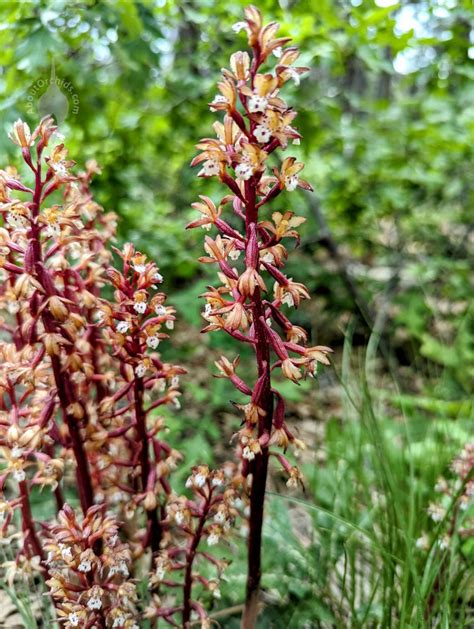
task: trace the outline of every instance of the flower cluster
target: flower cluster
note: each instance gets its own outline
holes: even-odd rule
[[[0,348],[0,537],[15,543],[16,558],[3,564],[10,583],[17,579],[44,576],[59,619],[68,627],[114,627],[126,629],[136,628],[144,607],[137,602],[136,579],[150,579],[155,597],[167,584],[156,582],[156,567],[164,553],[192,566],[201,537],[216,542],[232,520],[231,494],[220,473],[207,473],[202,485],[197,485],[200,496],[211,493],[206,507],[190,500],[186,503],[191,517],[203,522],[198,534],[170,519],[177,500],[171,490],[170,475],[183,456],[163,439],[165,420],[159,414],[164,405],[179,410],[179,380],[185,369],[162,360],[159,347],[174,327],[175,313],[160,288],[163,279],[155,263],[128,243],[120,250],[110,246],[115,234],[116,215],[106,213],[93,199],[90,188],[92,176],[100,170],[95,162],[88,162],[86,171],[77,175],[52,119],[46,116],[32,133],[26,123],[17,121],[10,138],[19,146],[34,181],[31,188],[12,167],[0,172],[0,280],[1,339]],[[55,506],[56,517],[38,527],[31,510],[30,495],[36,485]],[[202,607],[191,599],[192,583],[199,577],[193,572],[182,576],[188,585],[181,598],[180,614]],[[77,491],[83,520],[65,502],[65,492]],[[228,505],[228,520],[207,525],[221,503]],[[182,556],[186,535],[193,535],[193,556]],[[17,512],[21,520],[21,532],[17,530]],[[115,266],[112,251],[121,261]]]
[[[299,140],[300,134],[290,124],[297,114],[283,100],[279,92],[286,81],[299,78],[308,68],[292,67],[299,54],[295,47],[284,47],[289,41],[285,38],[275,38],[278,26],[273,23],[264,27],[259,12],[251,6],[246,12],[246,21],[238,25],[248,33],[253,52],[252,60],[247,52],[238,52],[231,56],[231,70],[223,70],[223,79],[218,85],[220,93],[210,105],[211,111],[224,111],[224,121],[214,123],[217,139],[205,138],[196,147],[201,151],[191,164],[203,164],[198,176],[217,176],[231,191],[216,204],[206,196],[192,206],[200,212],[200,217],[189,224],[188,229],[200,226],[208,230],[213,226],[220,232],[215,238],[206,235],[204,246],[207,255],[200,258],[201,263],[218,264],[221,286],[209,289],[204,295],[206,302],[203,316],[207,323],[204,331],[223,330],[236,339],[254,346],[261,366],[266,362],[265,373],[255,386],[248,386],[236,373],[238,358],[231,363],[225,356],[218,362],[219,376],[229,378],[239,391],[250,397],[249,403],[241,407],[245,415],[245,426],[239,434],[240,451],[243,458],[251,462],[263,446],[277,444],[285,447],[296,440],[284,423],[284,401],[273,391],[278,407],[272,422],[261,402],[269,385],[268,372],[280,367],[284,376],[295,382],[307,375],[315,376],[318,363],[328,364],[327,354],[330,350],[324,346],[307,347],[307,331],[292,324],[284,308],[298,307],[301,300],[310,298],[306,287],[285,275],[283,269],[288,253],[283,243],[286,238],[299,239],[297,229],[305,220],[289,211],[272,213],[270,217],[261,216],[265,205],[283,190],[294,190],[297,186],[310,190],[310,185],[298,177],[303,165],[292,156],[284,159],[280,169],[273,169],[273,175],[267,174],[269,156],[278,148],[286,148],[290,140]],[[244,230],[240,230],[223,218],[224,208],[230,204],[236,217],[242,221]],[[272,52],[277,54],[278,60],[274,72],[261,72],[260,68]],[[270,366],[263,346],[270,347],[276,358]],[[236,265],[241,256],[243,260],[241,269]],[[269,289],[273,281],[273,297]]]
[[[137,595],[135,583],[130,578],[130,570],[132,558],[130,548],[119,540],[119,525],[113,516],[105,515],[102,507],[97,506],[90,508],[81,523],[69,505],[65,505],[58,517],[58,525],[51,527],[50,532],[51,540],[46,545],[47,556],[46,563],[49,574],[48,585],[53,598],[57,603],[58,619],[64,621],[66,628],[91,626],[119,628],[124,629],[138,629],[136,607]]]
[[[288,80],[298,83],[308,68],[295,66],[299,53],[296,47],[288,45],[290,39],[277,37],[278,23],[264,25],[259,10],[251,5],[245,11],[245,20],[236,25],[235,30],[246,32],[251,53],[239,51],[231,56],[229,69],[224,69],[218,87],[219,93],[210,104],[211,111],[223,114],[223,121],[213,123],[216,138],[204,138],[196,145],[199,152],[191,164],[200,166],[198,177],[217,177],[227,189],[227,194],[216,203],[205,195],[193,206],[201,215],[187,227],[216,228],[217,236],[205,236],[203,263],[217,265],[220,286],[208,289],[204,296],[206,303],[203,316],[207,323],[204,331],[222,330],[238,341],[249,345],[254,349],[258,374],[255,382],[248,382],[237,374],[238,357],[231,362],[223,356],[216,364],[220,377],[228,378],[240,393],[248,397],[248,403],[238,406],[245,416],[237,437],[243,474],[252,476],[249,558],[248,600],[252,599],[252,612],[244,613],[244,624],[253,625],[256,607],[255,595],[258,585],[261,526],[268,457],[274,453],[288,475],[290,487],[301,481],[301,474],[282,454],[271,451],[271,445],[287,449],[289,444],[302,447],[286,424],[284,398],[272,387],[272,376],[279,368],[284,377],[296,382],[307,376],[315,376],[319,363],[328,364],[329,348],[322,346],[308,347],[306,330],[291,323],[288,311],[310,297],[307,287],[283,273],[288,253],[284,243],[289,238],[299,240],[297,229],[305,219],[290,211],[267,213],[266,206],[283,192],[312,188],[299,176],[304,165],[291,155],[283,158],[279,167],[271,168],[270,163],[279,149],[286,149],[290,143],[299,143],[301,136],[292,124],[297,114],[283,99],[280,92]],[[273,71],[265,66],[272,54],[277,58]]]
[[[455,457],[451,464],[452,477],[448,479],[442,477],[438,479],[435,489],[440,495],[440,500],[430,503],[428,510],[429,517],[437,526],[441,527],[438,536],[438,544],[441,550],[445,550],[450,547],[453,537],[458,535],[461,540],[466,540],[474,537],[474,443],[466,443],[459,455]],[[417,540],[416,547],[422,550],[428,550],[431,545],[429,535],[425,533]]]
[[[192,494],[191,498],[184,496],[172,496],[168,503],[165,524],[169,533],[155,562],[155,570],[150,583],[152,589],[165,588],[182,590],[182,595],[173,597],[164,604],[158,594],[154,595],[151,603],[145,612],[148,618],[162,618],[171,624],[175,624],[175,615],[180,614],[184,628],[193,615],[197,616],[203,629],[209,627],[207,614],[202,606],[193,596],[193,587],[197,584],[216,599],[220,598],[219,579],[228,561],[216,559],[208,550],[227,537],[237,516],[244,503],[242,499],[244,482],[232,464],[227,464],[223,469],[212,471],[205,465],[197,466],[186,482],[186,486]],[[215,567],[215,577],[210,579],[204,576],[196,568],[201,562]],[[173,538],[181,540],[181,543],[168,544],[168,540]],[[201,542],[205,542],[206,550],[200,548]]]
[[[6,372],[7,385],[2,394],[8,396],[10,436],[6,435],[5,444],[18,462],[12,464],[18,480],[23,477],[22,466],[30,458],[35,458],[39,470],[34,481],[54,487],[62,474],[63,460],[68,458],[64,450],[72,450],[77,463],[76,470],[81,503],[84,510],[93,504],[93,478],[86,456],[83,433],[90,420],[92,396],[90,383],[96,368],[95,326],[92,319],[98,292],[105,281],[104,270],[111,259],[105,245],[115,231],[115,215],[103,213],[102,208],[92,200],[89,187],[92,175],[99,170],[94,162],[89,162],[85,172],[76,177],[70,173],[70,161],[51,118],[44,118],[32,134],[25,122],[17,121],[11,137],[21,147],[24,160],[34,174],[34,188],[29,188],[14,169],[0,170],[0,212],[5,220],[1,231],[0,270],[3,279],[0,306],[11,318],[2,323],[12,342],[3,344],[2,351],[8,355],[11,376]],[[63,192],[62,205],[49,200],[60,188]],[[32,160],[33,149],[36,153],[36,165]],[[34,413],[26,413],[25,408],[32,408]],[[37,436],[31,441],[32,429]],[[28,454],[20,457],[20,450]],[[60,407],[61,417],[56,416]]]
[[[161,536],[161,510],[165,508],[166,497],[170,492],[168,477],[182,457],[161,438],[165,422],[156,414],[160,406],[169,405],[179,410],[179,377],[186,372],[183,368],[162,361],[158,349],[160,342],[169,336],[163,330],[174,329],[174,308],[165,305],[166,295],[156,289],[163,280],[154,262],[150,261],[129,243],[121,251],[116,250],[122,261],[122,271],[109,267],[108,276],[115,290],[113,303],[101,298],[98,305],[98,318],[106,345],[112,350],[105,356],[113,356],[113,363],[104,368],[103,393],[100,399],[97,432],[92,438],[96,448],[101,477],[101,492],[98,499],[115,504],[125,519],[133,521],[139,506],[144,507],[148,522],[141,544],[142,549],[150,545],[153,552],[158,552]]]

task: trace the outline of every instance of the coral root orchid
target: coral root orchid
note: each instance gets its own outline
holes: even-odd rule
[[[239,407],[244,411],[243,426],[236,437],[243,475],[251,478],[247,593],[242,625],[247,628],[255,626],[261,573],[261,553],[264,500],[269,458],[273,454],[289,476],[288,485],[293,486],[301,482],[301,474],[283,455],[272,450],[271,446],[287,447],[296,440],[284,421],[284,400],[272,386],[275,370],[279,368],[284,377],[296,382],[307,375],[314,376],[319,362],[327,365],[330,349],[322,346],[307,347],[305,330],[293,325],[285,312],[288,307],[296,307],[310,295],[305,286],[286,276],[282,271],[288,254],[282,242],[285,238],[299,239],[297,228],[305,219],[295,216],[291,211],[268,213],[266,206],[285,190],[290,192],[300,188],[311,190],[310,185],[299,176],[304,165],[291,156],[285,157],[279,167],[271,168],[270,161],[291,143],[299,143],[300,135],[292,123],[297,114],[282,99],[280,92],[288,80],[298,83],[308,68],[294,66],[299,54],[296,47],[288,46],[289,38],[277,38],[278,23],[264,25],[259,10],[250,5],[245,11],[245,20],[235,26],[235,31],[245,30],[251,53],[239,51],[232,55],[229,69],[224,69],[222,79],[218,84],[219,93],[210,105],[211,112],[224,113],[223,122],[213,123],[217,138],[205,138],[196,146],[200,152],[190,165],[200,165],[199,177],[217,177],[229,191],[218,204],[206,197],[194,206],[202,215],[187,227],[216,228],[219,234],[215,239],[206,235],[203,262],[217,264],[222,285],[205,293],[207,304],[203,315],[208,323],[204,331],[222,330],[238,341],[250,344],[254,350],[257,369],[256,380],[252,383],[246,382],[235,373],[239,361],[222,358],[217,364],[221,377],[227,377],[238,390],[249,397],[249,403]],[[233,214],[241,221],[241,230],[234,228],[229,208],[232,203]],[[277,58],[273,73],[267,67],[272,52]],[[240,264],[236,262],[242,252]]]

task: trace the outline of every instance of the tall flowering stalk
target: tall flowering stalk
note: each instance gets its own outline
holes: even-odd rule
[[[16,121],[10,138],[20,147],[27,173],[24,179],[13,167],[0,171],[0,374],[0,540],[10,540],[15,557],[1,566],[9,582],[43,576],[58,617],[65,627],[105,627],[137,629],[142,615],[177,626],[179,617],[186,628],[195,614],[204,628],[210,625],[196,587],[218,594],[218,580],[224,564],[201,547],[204,540],[210,547],[228,535],[235,516],[239,489],[238,476],[200,466],[189,479],[188,487],[191,497],[174,495],[169,476],[183,457],[164,440],[165,419],[158,414],[165,405],[179,409],[181,367],[161,360],[160,346],[174,326],[175,314],[160,286],[163,279],[155,263],[128,243],[120,250],[109,246],[115,235],[115,215],[106,213],[93,199],[89,185],[98,168],[95,162],[88,163],[86,171],[77,175],[51,117],[44,118],[33,132],[23,121]],[[51,518],[45,522],[36,522],[30,496],[37,487],[51,506]],[[149,582],[152,602],[147,608],[137,594],[136,580]],[[215,565],[216,579],[205,579],[197,568],[204,563]],[[65,502],[76,493],[82,514]],[[110,249],[114,250],[120,262],[116,269]],[[114,297],[105,298],[107,286]]]
[[[199,177],[218,177],[230,192],[216,204],[206,196],[192,206],[200,212],[201,217],[189,224],[189,229],[200,226],[207,230],[215,227],[219,233],[215,238],[206,235],[204,246],[207,255],[199,261],[218,265],[221,285],[205,292],[206,304],[203,315],[208,324],[203,331],[223,330],[239,342],[249,344],[254,350],[257,374],[254,382],[247,382],[237,374],[238,357],[231,362],[223,356],[216,364],[221,376],[226,378],[250,400],[239,408],[243,411],[243,426],[237,434],[238,450],[244,477],[251,477],[247,588],[243,627],[253,627],[256,621],[261,573],[262,528],[266,482],[270,455],[274,456],[289,476],[288,485],[293,486],[301,482],[301,474],[276,447],[286,450],[289,445],[305,447],[291,432],[285,422],[285,401],[272,384],[273,375],[278,368],[284,377],[296,382],[307,375],[314,377],[318,363],[328,364],[329,348],[321,346],[308,347],[306,331],[292,324],[285,311],[310,297],[306,286],[284,275],[283,269],[288,253],[282,242],[285,238],[299,239],[297,227],[305,220],[289,211],[268,213],[266,206],[283,192],[312,188],[299,176],[304,164],[289,156],[284,158],[279,167],[270,168],[272,156],[287,148],[289,142],[298,143],[301,136],[292,124],[296,114],[280,96],[280,90],[289,79],[298,83],[308,68],[293,66],[298,57],[298,48],[288,45],[290,38],[277,38],[278,24],[273,22],[264,26],[259,10],[250,5],[245,11],[245,20],[235,25],[235,31],[245,30],[252,53],[238,51],[231,56],[229,69],[224,69],[218,87],[219,93],[210,104],[211,111],[225,114],[222,122],[213,123],[217,138],[204,138],[197,146],[200,152],[192,162],[192,166],[200,165]],[[272,54],[277,58],[273,73],[264,68]],[[244,259],[240,266],[234,266],[240,258]],[[273,281],[273,295],[269,291]],[[233,208],[233,219],[228,207]]]

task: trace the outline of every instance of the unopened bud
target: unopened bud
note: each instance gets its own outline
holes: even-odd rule
[[[60,298],[56,296],[52,296],[49,300],[48,306],[49,310],[56,320],[65,321],[68,317],[68,310]]]
[[[70,404],[67,408],[67,413],[72,416],[76,419],[82,419],[84,416],[84,410],[82,406],[79,402],[75,402]]]
[[[144,506],[147,511],[151,511],[157,508],[157,502],[156,497],[153,492],[149,491],[148,493],[147,491],[144,501]]]

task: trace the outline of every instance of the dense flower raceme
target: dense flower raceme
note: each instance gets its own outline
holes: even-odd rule
[[[70,627],[98,626],[121,627],[128,629],[138,629],[136,605],[137,599],[136,583],[130,578],[132,558],[130,548],[119,539],[119,527],[114,517],[104,514],[104,508],[99,506],[91,508],[81,523],[73,511],[67,504],[58,516],[58,524],[50,529],[51,541],[47,542],[45,548],[48,554],[46,561],[49,573],[48,585],[52,596],[58,607],[58,619],[63,620]]]
[[[288,238],[299,239],[297,228],[305,220],[289,211],[269,213],[265,206],[284,190],[291,192],[299,188],[311,190],[310,185],[299,176],[304,165],[291,156],[284,157],[279,167],[270,168],[270,163],[279,149],[286,149],[290,142],[299,143],[301,136],[293,125],[296,113],[281,97],[280,90],[289,79],[298,84],[307,68],[294,66],[299,54],[296,47],[288,46],[289,38],[277,38],[278,23],[264,25],[259,10],[250,5],[245,11],[245,20],[235,26],[235,31],[245,30],[252,53],[238,51],[230,57],[230,69],[223,69],[218,94],[210,104],[211,111],[223,114],[223,121],[214,122],[215,138],[204,138],[196,145],[199,151],[191,166],[200,166],[198,177],[217,177],[227,188],[227,194],[216,203],[204,195],[193,206],[200,214],[188,227],[216,228],[218,235],[206,235],[204,245],[206,255],[199,259],[203,263],[217,265],[221,285],[206,292],[203,316],[207,323],[204,331],[223,330],[236,340],[254,347],[258,372],[256,382],[247,382],[238,375],[238,358],[231,361],[223,356],[216,364],[220,377],[226,377],[249,401],[240,406],[244,416],[242,427],[236,436],[243,474],[252,476],[247,602],[243,620],[243,627],[254,627],[259,584],[261,533],[266,478],[269,456],[274,455],[287,473],[289,487],[301,483],[301,474],[276,447],[286,450],[290,444],[298,448],[305,447],[285,423],[285,401],[272,384],[273,374],[279,369],[284,377],[296,382],[305,377],[315,375],[319,363],[328,364],[329,348],[322,346],[308,347],[306,330],[292,324],[287,311],[309,297],[307,287],[285,274],[283,270],[288,253],[283,243]],[[274,72],[264,67],[273,55],[276,59]]]
[[[96,162],[88,163],[86,171],[76,176],[52,119],[46,117],[32,133],[26,123],[17,121],[10,138],[19,146],[34,181],[32,188],[12,167],[0,172],[0,212],[4,220],[0,232],[0,329],[0,449],[3,464],[0,474],[0,529],[2,537],[15,542],[16,558],[3,566],[9,580],[41,572],[47,581],[60,618],[66,627],[89,626],[134,627],[143,607],[137,600],[133,578],[148,577],[155,600],[166,586],[146,570],[166,553],[177,566],[193,565],[200,539],[215,540],[227,533],[233,518],[237,488],[218,482],[223,474],[206,471],[204,484],[197,484],[197,503],[174,495],[168,478],[182,456],[163,439],[165,423],[158,413],[164,405],[179,409],[179,378],[186,370],[161,360],[160,346],[174,326],[174,311],[159,288],[162,278],[156,265],[130,244],[115,252],[122,263],[115,269],[109,245],[114,236],[116,215],[106,213],[92,198],[89,181],[98,170]],[[187,571],[172,587],[171,604],[155,606],[158,615],[175,624],[177,614],[196,614],[206,623],[204,609],[190,597],[200,574]],[[37,485],[59,516],[38,526],[30,508],[30,494]],[[64,502],[65,488],[76,487],[84,520]],[[176,524],[170,517],[170,507],[182,502],[190,519]],[[113,300],[102,297],[106,286],[113,288]],[[226,517],[222,522],[214,519],[224,504]],[[22,532],[15,529],[15,512],[20,513]],[[217,582],[203,583],[208,589],[217,588]],[[199,531],[197,535],[191,523],[197,518]],[[210,562],[214,561],[208,551],[201,556]],[[205,498],[205,486],[213,496]],[[141,560],[150,551],[149,561]]]
[[[328,364],[329,348],[321,346],[307,347],[305,330],[291,323],[286,311],[309,297],[308,288],[284,274],[283,269],[288,254],[283,242],[287,238],[299,239],[297,229],[305,220],[290,211],[267,213],[265,206],[283,191],[311,187],[298,175],[304,166],[293,157],[284,158],[280,167],[269,173],[269,157],[279,148],[286,148],[290,141],[299,142],[300,134],[291,124],[297,113],[286,105],[279,91],[289,79],[297,82],[307,68],[293,66],[299,51],[293,46],[285,47],[289,39],[276,37],[278,24],[272,23],[264,27],[258,9],[250,6],[246,11],[246,21],[236,24],[236,30],[246,30],[253,53],[251,58],[246,51],[232,54],[229,70],[223,69],[223,79],[217,84],[220,92],[210,105],[211,111],[224,112],[224,121],[214,123],[217,139],[205,138],[197,146],[200,152],[191,164],[201,166],[198,175],[202,177],[218,177],[231,191],[216,204],[205,195],[193,206],[201,215],[187,227],[215,228],[219,233],[216,237],[206,236],[204,246],[206,253],[199,261],[218,265],[221,284],[218,288],[210,288],[205,294],[206,304],[203,316],[208,324],[203,331],[223,330],[237,340],[257,347],[260,342],[269,346],[275,357],[271,370],[279,368],[285,377],[296,382],[307,375],[315,376],[318,363]],[[254,385],[245,382],[237,375],[238,359],[231,362],[224,357],[216,363],[220,377],[228,378],[238,390],[249,398],[248,403],[241,406],[246,421],[238,436],[241,456],[245,464],[253,460],[263,447],[275,445],[285,448],[290,444],[301,446],[284,422],[284,400],[274,391],[275,410],[271,424],[265,421],[266,411],[261,404],[262,392],[268,384],[264,374]],[[260,69],[272,52],[277,58],[274,74]],[[289,485],[299,476],[283,457],[278,457],[290,474]],[[232,213],[243,226],[242,230],[233,226]],[[224,220],[225,211],[230,220]]]

